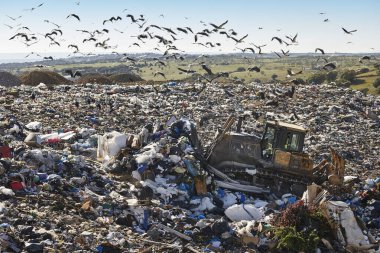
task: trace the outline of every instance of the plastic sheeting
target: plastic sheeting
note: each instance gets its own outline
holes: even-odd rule
[[[260,220],[264,215],[260,210],[253,205],[251,204],[235,204],[225,210],[225,214],[229,219],[233,221],[252,220]]]
[[[98,159],[102,159],[106,157],[111,157],[117,155],[117,154],[122,148],[126,147],[126,143],[128,138],[127,135],[114,131],[113,132],[104,134],[103,136],[99,136],[98,139],[98,148],[97,155]]]

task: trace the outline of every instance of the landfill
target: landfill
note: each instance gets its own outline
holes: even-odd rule
[[[159,85],[103,85],[92,83],[49,86],[43,83],[33,86],[0,87],[0,252],[273,252],[380,252],[380,98],[353,90],[327,84],[296,87],[293,96],[287,95],[291,87],[285,85],[253,83],[249,84],[187,83],[173,82]],[[305,150],[316,164],[329,157],[330,146],[338,151],[346,163],[344,183],[338,187],[310,184],[302,196],[274,193],[268,188],[262,193],[228,189],[221,184],[223,180],[218,173],[209,170],[201,156],[230,115],[244,116],[243,133],[262,133],[266,121],[279,120],[300,125],[308,130],[305,141]]]

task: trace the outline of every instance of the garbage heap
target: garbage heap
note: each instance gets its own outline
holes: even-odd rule
[[[196,123],[186,118],[176,117],[166,112],[151,115],[152,111],[168,107],[163,101],[160,108],[151,108],[151,114],[143,112],[141,117],[135,117],[136,122],[124,123],[122,111],[104,111],[105,104],[100,104],[101,109],[92,101],[94,114],[86,114],[82,109],[87,100],[81,100],[78,107],[74,103],[78,98],[73,95],[74,90],[93,97],[97,92],[122,93],[122,87],[103,87],[93,90],[83,87],[74,86],[69,88],[72,104],[53,108],[56,101],[49,100],[50,95],[61,96],[65,86],[59,87],[55,90],[45,90],[42,84],[36,91],[36,98],[31,97],[30,90],[22,88],[12,101],[13,107],[7,106],[1,107],[0,128],[0,228],[0,251],[17,252],[234,252],[253,252],[285,251],[296,252],[332,252],[336,251],[359,252],[379,252],[380,226],[380,178],[362,180],[357,176],[346,176],[344,188],[352,189],[338,196],[317,185],[310,185],[302,198],[289,194],[278,196],[271,193],[255,194],[224,189],[214,184],[215,175],[207,170],[201,157],[203,147],[196,133]],[[140,93],[136,86],[128,97],[128,101],[133,100],[132,107],[138,108],[142,98],[151,96],[152,92]],[[110,122],[129,125],[126,131],[118,131],[121,127],[108,127],[101,122],[106,119]],[[182,93],[170,93],[177,99],[193,88],[189,85],[178,89]],[[13,110],[26,105],[38,115],[34,119],[23,110]],[[180,105],[194,102],[183,97]],[[214,84],[209,88],[216,90],[221,88]],[[138,115],[138,111],[124,112]],[[146,120],[159,117],[160,121]],[[73,119],[78,118],[76,128]],[[58,123],[53,127],[50,121]]]

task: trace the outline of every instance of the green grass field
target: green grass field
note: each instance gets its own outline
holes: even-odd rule
[[[158,71],[162,72],[166,75],[166,80],[181,80],[185,79],[189,76],[179,71],[178,67],[188,69],[191,63],[191,69],[203,74],[205,72],[198,63],[203,61],[211,68],[214,73],[221,72],[233,72],[240,68],[246,68],[257,66],[262,70],[259,73],[246,71],[231,73],[229,78],[240,79],[247,83],[258,79],[262,82],[268,82],[272,81],[272,75],[277,75],[276,81],[281,82],[285,82],[290,79],[287,76],[287,70],[292,69],[295,73],[302,70],[302,74],[290,78],[299,78],[306,80],[312,75],[321,71],[319,68],[324,64],[323,60],[318,62],[316,56],[302,56],[282,58],[253,58],[245,59],[239,56],[217,55],[195,60],[190,58],[183,61],[170,59],[165,61],[167,66],[162,66],[154,61],[150,60],[139,61],[137,65],[134,65],[129,62],[105,61],[107,62],[86,63],[62,65],[56,65],[50,69],[56,71],[61,71],[68,68],[73,69],[93,68],[96,72],[96,68],[110,68],[122,65],[130,67],[134,73],[139,74],[144,80],[161,81],[165,81],[164,78],[158,75],[154,78],[154,73]],[[359,63],[358,56],[329,56],[329,62],[335,62],[337,66],[337,70],[339,74],[346,70],[358,70],[362,68],[368,68],[369,72],[357,75],[358,83],[350,86],[354,89],[361,89],[368,88],[370,93],[375,94],[376,90],[372,85],[375,79],[380,77],[378,71],[374,68],[374,64],[379,62],[377,60],[373,60],[364,64]],[[34,69],[35,68],[24,68],[22,71]]]

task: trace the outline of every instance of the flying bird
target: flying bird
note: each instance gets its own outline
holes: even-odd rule
[[[130,62],[134,63],[138,61],[137,60],[133,58],[129,57],[123,57],[122,60],[132,61]]]
[[[14,21],[16,21],[16,20],[21,18],[23,16],[19,16],[15,18],[7,15],[7,17]]]
[[[55,25],[59,30],[61,27],[61,26],[52,22],[48,20],[44,20],[44,22],[49,23]]]
[[[70,44],[69,46],[68,44],[68,48],[75,48],[77,52],[78,50],[79,52],[79,49],[77,45]]]
[[[250,67],[249,66],[248,71],[253,72],[253,71],[258,72],[262,71],[261,70],[259,67],[255,66],[254,67]]]
[[[325,54],[324,50],[320,48],[316,48],[315,50],[315,54],[318,50],[319,51],[323,54]]]
[[[336,69],[336,65],[333,63],[328,63],[324,65],[323,68],[325,70],[329,70],[327,71],[331,70]]]
[[[275,54],[280,58],[282,58],[282,56],[278,53],[274,51]]]
[[[42,6],[44,3],[42,3],[37,6],[29,9],[25,9],[25,11],[33,11],[38,8]]]
[[[220,25],[219,26],[212,23],[209,24],[213,27],[215,28],[213,29],[220,30],[218,29],[223,29],[224,25],[226,25],[228,22],[228,20],[226,21]]]
[[[162,65],[162,66],[166,66],[166,63],[162,61],[158,60],[155,62],[158,63]]]
[[[88,41],[94,41],[95,43],[96,39],[92,37],[88,39],[84,39],[83,42],[84,43]]]
[[[249,47],[246,48],[245,49],[244,47],[243,52],[247,51],[251,51],[254,55],[255,54],[255,50],[253,48]]]
[[[106,22],[112,22],[113,23],[115,21],[121,20],[123,19],[119,16],[115,17],[112,17],[109,19],[103,21],[103,25],[105,25]]]
[[[157,75],[161,75],[162,77],[166,79],[166,77],[164,73],[160,72],[155,72],[154,75],[155,78]]]
[[[281,49],[282,54],[285,56],[289,56],[289,50],[285,52],[285,51]]]
[[[346,29],[342,27],[342,30],[347,34],[353,35],[352,34],[352,33],[357,31],[358,30],[353,30],[349,31]]]
[[[295,72],[290,69],[287,70],[288,76],[286,77],[289,77],[297,75],[302,74],[303,71],[301,70],[297,72]]]
[[[70,14],[65,18],[67,19],[71,17],[73,17],[77,19],[79,21],[80,21],[80,17],[78,15],[74,14]]]
[[[258,46],[252,43],[252,45],[255,45],[253,46],[259,49],[259,54],[263,54],[262,51],[262,47],[265,47],[266,45],[267,44],[259,46]]]
[[[126,17],[129,17],[133,23],[135,23],[139,20],[136,20],[134,16],[130,14],[126,15]]]
[[[77,71],[74,72],[70,69],[64,71],[66,72],[64,73],[68,74],[73,78],[78,77],[76,76],[80,77],[82,76],[81,72],[77,70]]]
[[[10,29],[13,29],[14,27],[15,26],[11,26],[7,24],[3,24],[6,26]]]
[[[206,71],[208,75],[213,75],[213,74],[212,70],[205,64],[200,65],[202,66],[202,69]]]
[[[194,70],[187,70],[180,68],[177,69],[187,74],[192,74],[197,72]]]
[[[187,30],[183,28],[177,27],[176,29],[179,31],[184,32],[182,33],[188,34],[188,31]]]
[[[289,39],[292,43],[297,43],[296,39],[298,35],[298,32],[294,37],[286,36],[285,37]]]
[[[27,58],[31,55],[35,55],[39,57],[40,57],[42,56],[37,53],[33,52],[30,53],[24,57]]]
[[[43,57],[43,60],[54,60],[52,56],[48,56],[50,57]]]
[[[276,40],[281,44],[283,43],[283,40],[281,38],[277,37],[272,37],[271,41]]]
[[[194,33],[192,29],[189,27],[184,27],[193,34]]]
[[[61,37],[63,34],[63,33],[61,29],[53,29],[52,32],[56,32],[60,33]]]
[[[232,39],[237,43],[242,43],[244,39],[248,37],[248,34],[239,39],[237,39],[233,37],[230,38]]]

